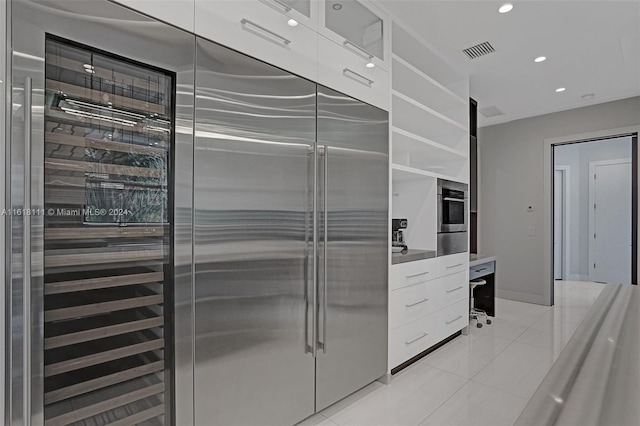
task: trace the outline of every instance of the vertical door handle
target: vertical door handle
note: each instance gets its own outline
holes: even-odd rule
[[[32,78],[25,78],[23,107],[24,111],[24,174],[23,181],[24,187],[23,216],[23,326],[24,330],[23,337],[23,407],[25,424],[30,425],[31,414],[31,301],[31,179],[32,142],[31,138],[32,116]]]
[[[313,207],[312,218],[312,229],[313,247],[312,256],[313,260],[312,277],[313,275],[312,284],[312,339],[311,352],[314,358],[316,358],[318,337],[317,333],[318,329],[317,323],[318,313],[318,265],[319,261],[318,256],[318,233],[317,229],[318,225],[318,216],[317,212],[318,204],[317,196],[318,174],[318,150],[316,146],[313,150],[313,190],[312,203]]]
[[[327,347],[327,340],[326,336],[327,324],[327,312],[328,300],[327,283],[328,279],[327,275],[328,271],[328,146],[324,146],[323,155],[323,228],[324,246],[323,279],[323,309],[322,332],[322,342],[319,342],[324,353],[326,353]]]

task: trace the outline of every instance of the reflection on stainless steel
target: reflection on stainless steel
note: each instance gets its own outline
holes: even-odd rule
[[[326,290],[320,295],[322,306],[326,306],[326,312],[319,324],[326,322],[326,352],[319,352],[316,364],[316,410],[320,410],[386,374],[387,358],[388,225],[388,114],[383,111],[318,85],[318,144],[326,147],[327,175],[319,180],[327,182],[326,197],[323,201],[327,227],[322,227],[318,240],[323,241],[327,232],[327,248],[319,251],[323,255],[319,263],[327,262],[327,277],[321,277],[321,282],[326,279]]]
[[[640,291],[634,285],[608,284],[602,292],[518,419],[515,425],[579,425],[583,426],[610,425],[636,425],[640,416],[640,405],[637,400],[640,393],[640,372],[637,365],[640,355]]]
[[[195,166],[195,327],[195,424],[292,424],[314,412],[314,358],[307,350],[310,295],[307,290],[312,268],[312,150],[315,140],[315,84],[209,42],[198,40]]]

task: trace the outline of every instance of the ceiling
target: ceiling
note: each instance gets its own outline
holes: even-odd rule
[[[640,0],[601,0],[545,1],[541,0],[509,1],[515,6],[510,13],[498,14],[498,8],[507,1],[478,0],[474,1],[387,0],[381,2],[388,10],[430,43],[455,66],[470,74],[470,95],[478,101],[480,113],[487,107],[494,107],[505,113],[491,118],[479,113],[479,125],[483,126],[640,95]],[[496,51],[471,61],[461,50],[486,41],[492,44]],[[534,57],[547,56],[547,61],[534,64]],[[592,99],[582,99],[585,94],[595,94]],[[554,92],[559,86],[567,89],[561,93]]]

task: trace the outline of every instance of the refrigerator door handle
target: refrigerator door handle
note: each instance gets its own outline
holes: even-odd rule
[[[31,149],[32,105],[32,77],[25,78],[23,110],[24,114],[24,171],[23,182],[24,186],[23,217],[23,319],[23,365],[24,370],[23,379],[24,419],[28,426],[31,422],[31,316],[31,212],[31,169],[32,153]]]
[[[315,358],[317,353],[318,331],[317,321],[318,313],[318,241],[318,198],[317,194],[318,180],[318,150],[316,146],[313,151],[313,200],[312,227],[313,249],[312,256],[313,262],[312,275],[313,279],[312,292],[312,337],[311,352],[313,357]]]
[[[322,349],[323,353],[326,353],[327,346],[326,342],[327,318],[327,285],[328,261],[327,257],[328,251],[328,178],[328,146],[322,146],[323,168],[323,187],[322,191],[323,221],[323,273],[322,306],[322,331],[321,340],[318,341],[318,346]]]

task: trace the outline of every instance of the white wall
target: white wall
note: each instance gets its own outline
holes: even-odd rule
[[[496,293],[498,297],[543,304],[549,304],[550,277],[549,260],[544,257],[550,255],[550,247],[545,246],[550,239],[543,230],[550,218],[545,218],[545,205],[551,202],[545,199],[545,179],[550,180],[544,173],[545,164],[546,139],[640,125],[640,96],[571,110],[523,119],[503,124],[479,128],[478,142],[481,153],[480,178],[479,246],[480,252],[497,255]],[[533,211],[527,212],[528,206],[533,206]],[[528,231],[533,231],[535,235],[530,236]]]
[[[570,242],[569,279],[587,280],[589,273],[588,261],[589,247],[589,183],[590,179],[589,172],[589,162],[618,159],[631,159],[632,152],[631,143],[631,137],[627,137],[575,144],[563,145],[555,147],[555,166],[567,165],[571,168],[570,197],[569,203],[571,217]]]

